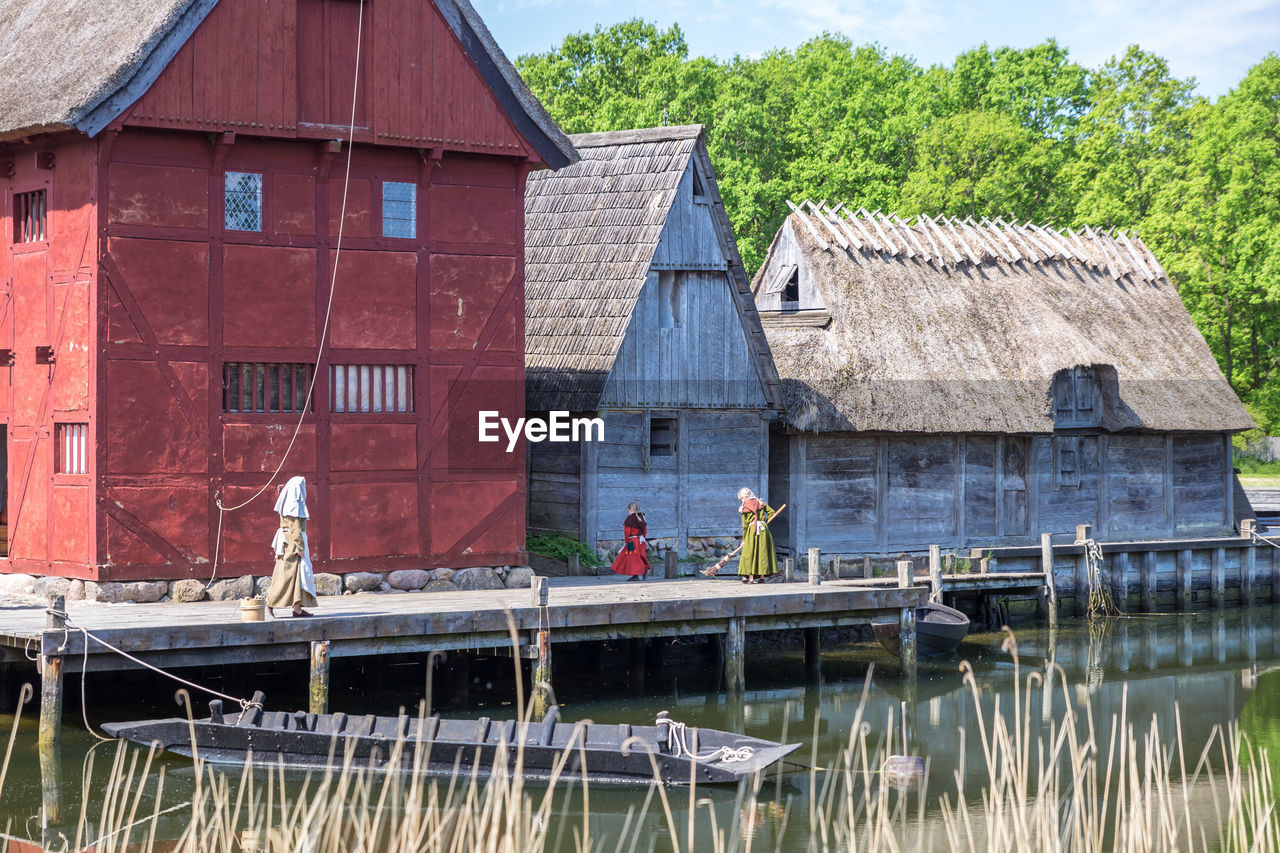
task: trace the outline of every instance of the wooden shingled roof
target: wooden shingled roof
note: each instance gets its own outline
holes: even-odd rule
[[[595,411],[657,250],[683,174],[695,158],[706,181],[712,218],[728,260],[730,287],[743,314],[748,340],[758,354],[767,395],[776,409],[781,410],[781,389],[707,154],[700,124],[570,136],[582,160],[555,173],[541,172],[530,174],[526,195],[526,405],[531,410]]]
[[[898,216],[806,202],[794,205],[752,287],[758,298],[766,297],[778,267],[797,260],[777,253],[783,233],[789,228],[831,319],[823,327],[767,311],[765,328],[785,391],[787,420],[793,428],[809,431],[1045,433],[1054,429],[1050,389],[1055,374],[1070,367],[1093,366],[1101,377],[1106,429],[1171,432],[1243,430],[1253,425],[1155,256],[1136,235],[984,220]]]

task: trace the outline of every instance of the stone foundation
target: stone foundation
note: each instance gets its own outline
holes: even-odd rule
[[[219,579],[210,584],[196,579],[168,581],[106,582],[15,574],[0,575],[0,593],[49,601],[62,594],[67,600],[112,603],[192,602],[201,600],[230,601],[265,594],[270,582],[270,576],[247,576]],[[534,572],[526,565],[458,569],[402,570],[386,572],[356,572],[348,574],[317,573],[315,577],[318,596],[350,595],[360,593],[438,592],[482,589],[529,588]]]

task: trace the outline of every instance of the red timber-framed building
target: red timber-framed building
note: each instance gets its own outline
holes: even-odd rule
[[[573,163],[577,152],[522,82],[466,0],[0,0],[0,16],[11,23],[0,36],[0,177],[4,219],[0,237],[0,399],[7,540],[0,570],[101,580],[208,578],[219,522],[216,498],[232,506],[260,489],[279,462],[300,415],[311,370],[317,373],[314,398],[280,480],[299,473],[307,478],[317,571],[508,564],[524,560],[525,453],[461,459],[479,407],[517,413],[523,408],[523,192],[529,171]],[[266,573],[274,519],[274,490],[223,521],[219,576]],[[327,343],[318,362],[345,190],[346,210]],[[357,78],[350,180],[345,181],[354,82]]]

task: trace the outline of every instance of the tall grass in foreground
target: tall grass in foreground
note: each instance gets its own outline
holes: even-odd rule
[[[983,716],[980,685],[967,663],[961,665],[978,714],[981,782],[976,791],[957,770],[952,793],[935,798],[897,789],[880,770],[890,754],[903,751],[894,724],[872,726],[859,707],[848,744],[825,771],[809,770],[809,800],[784,810],[778,839],[767,843],[753,834],[760,798],[774,794],[773,777],[740,790],[733,806],[739,818],[720,826],[702,791],[649,786],[609,838],[592,836],[590,786],[577,792],[572,815],[566,809],[568,780],[526,786],[518,774],[496,773],[482,778],[462,771],[446,779],[427,776],[420,764],[404,774],[373,771],[347,756],[336,769],[315,772],[301,782],[274,765],[246,766],[230,774],[197,764],[194,787],[180,804],[165,798],[165,771],[153,771],[155,756],[142,750],[117,748],[96,820],[82,807],[73,850],[96,843],[98,851],[242,851],[246,853],[402,853],[513,853],[558,850],[628,853],[653,849],[652,826],[664,827],[657,849],[728,852],[761,849],[828,851],[1031,851],[1280,850],[1280,826],[1265,753],[1244,741],[1236,730],[1216,730],[1199,756],[1184,755],[1179,719],[1163,732],[1155,719],[1140,723],[1128,719],[1127,706],[1107,720],[1095,720],[1087,695],[1079,702],[1059,670],[1046,689],[1043,671],[1016,671],[1012,710]],[[1049,688],[1062,693],[1064,711],[1046,724],[1033,719],[1030,697]],[[1004,645],[1017,661],[1012,635]],[[514,762],[519,769],[519,745],[513,745]]]

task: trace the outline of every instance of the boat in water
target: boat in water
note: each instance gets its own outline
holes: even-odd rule
[[[916,640],[918,657],[936,657],[953,653],[969,631],[971,621],[963,612],[936,602],[926,602],[916,608]],[[900,652],[899,622],[876,623],[872,626],[877,639],[886,650],[896,655]]]
[[[634,726],[560,722],[558,707],[553,706],[542,721],[443,719],[437,716],[385,716],[263,711],[259,692],[254,698],[257,704],[242,713],[224,714],[220,699],[210,703],[210,717],[191,722],[181,718],[103,724],[106,733],[146,747],[156,745],[168,751],[214,763],[241,764],[251,756],[256,763],[302,769],[347,766],[448,776],[454,773],[489,775],[501,766],[530,780],[586,779],[593,783],[645,784],[657,779],[668,785],[735,783],[773,766],[801,745],[782,744],[712,729],[688,727],[660,712],[653,725]]]

